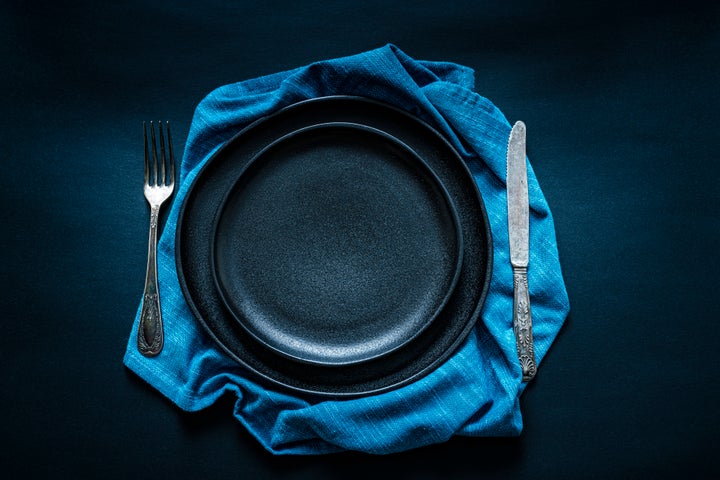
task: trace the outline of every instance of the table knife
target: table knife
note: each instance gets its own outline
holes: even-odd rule
[[[528,283],[529,243],[529,204],[526,157],[526,125],[520,120],[513,125],[509,138],[507,152],[507,191],[510,258],[513,274],[513,326],[516,342],[517,353],[522,372],[522,380],[526,382],[532,379],[537,372],[533,345],[532,324]]]

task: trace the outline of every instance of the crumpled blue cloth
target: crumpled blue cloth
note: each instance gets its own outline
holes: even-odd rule
[[[123,363],[185,411],[196,411],[207,407],[228,391],[237,398],[233,414],[267,450],[277,454],[319,454],[347,450],[385,454],[445,441],[454,435],[479,436],[516,436],[523,430],[519,397],[524,390],[511,321],[513,284],[509,260],[505,182],[507,142],[511,126],[505,117],[489,100],[472,91],[474,84],[473,70],[455,63],[416,61],[396,47],[389,45],[357,55],[315,63],[301,68],[220,87],[200,102],[194,115],[182,163],[179,186],[158,248],[159,280],[166,339],[163,351],[155,358],[144,358],[136,349],[139,306]],[[477,326],[455,354],[430,375],[399,389],[366,398],[335,400],[309,400],[256,383],[244,369],[226,356],[197,324],[184,299],[177,276],[174,247],[179,207],[197,172],[218,147],[254,120],[297,101],[326,95],[358,95],[378,99],[416,114],[443,133],[466,161],[476,181],[487,208],[493,238],[494,266],[489,292]],[[533,311],[535,352],[540,363],[567,318],[569,303],[561,272],[552,216],[532,168],[528,168],[531,215],[529,284]]]

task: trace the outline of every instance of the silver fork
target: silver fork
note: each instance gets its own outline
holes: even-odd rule
[[[143,121],[144,153],[145,162],[144,173],[144,195],[150,206],[150,228],[146,277],[137,340],[138,349],[144,356],[154,356],[159,354],[162,349],[164,341],[163,326],[160,303],[157,274],[157,233],[159,213],[162,203],[172,195],[174,189],[175,167],[169,123],[166,121],[168,155],[166,157],[165,143],[162,122],[158,122],[159,126],[160,166],[158,170],[158,155],[154,124],[151,120],[150,125],[152,160],[151,166],[146,123]],[[166,175],[166,164],[169,160],[169,175]]]

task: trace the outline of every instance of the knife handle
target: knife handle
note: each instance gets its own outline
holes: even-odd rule
[[[533,345],[532,324],[528,284],[527,267],[517,267],[513,266],[513,282],[514,288],[513,311],[513,329],[515,334],[517,351],[518,358],[522,369],[522,379],[524,383],[533,379],[537,371]]]

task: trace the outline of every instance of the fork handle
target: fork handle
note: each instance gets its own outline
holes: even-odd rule
[[[157,270],[157,234],[159,211],[159,205],[151,207],[147,268],[137,339],[138,350],[144,355],[149,357],[158,355],[163,348],[163,327],[158,287]]]

